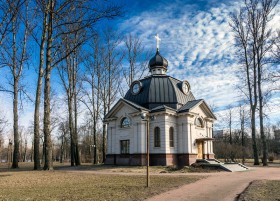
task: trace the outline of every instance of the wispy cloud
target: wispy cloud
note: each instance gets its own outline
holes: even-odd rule
[[[190,83],[194,94],[196,98],[202,98],[209,102],[213,103],[220,108],[224,108],[228,105],[238,101],[240,97],[236,91],[236,86],[239,80],[236,76],[238,68],[234,58],[234,50],[233,46],[234,42],[232,33],[230,32],[229,21],[229,14],[238,8],[240,2],[232,1],[219,2],[219,1],[212,2],[207,4],[207,1],[199,1],[200,4],[185,3],[185,1],[169,1],[169,4],[164,7],[158,6],[142,12],[138,16],[133,16],[121,23],[120,28],[125,32],[130,32],[141,38],[147,47],[155,49],[155,44],[154,35],[158,33],[162,39],[160,46],[160,53],[169,61],[168,74],[180,79],[187,79]]]

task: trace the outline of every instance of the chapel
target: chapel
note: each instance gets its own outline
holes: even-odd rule
[[[105,164],[126,165],[146,165],[147,149],[149,154],[149,164],[166,166],[170,165],[185,166],[195,163],[197,159],[210,159],[214,158],[213,147],[213,136],[212,132],[213,128],[213,124],[216,118],[212,111],[203,99],[196,99],[192,93],[190,83],[186,80],[181,81],[167,74],[168,66],[168,61],[159,53],[159,38],[157,34],[157,49],[155,55],[149,60],[149,67],[150,75],[142,79],[134,81],[131,85],[125,96],[119,100],[105,116],[104,121],[107,125],[107,152]]]

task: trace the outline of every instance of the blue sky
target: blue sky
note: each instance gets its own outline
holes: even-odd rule
[[[225,108],[231,104],[236,105],[240,97],[236,87],[238,80],[236,74],[238,70],[238,66],[235,62],[233,45],[234,41],[228,25],[228,15],[240,6],[240,1],[228,0],[229,1],[211,0],[199,0],[195,1],[187,0],[160,0],[156,1],[144,0],[121,0],[117,3],[125,5],[125,13],[123,17],[110,22],[113,27],[123,34],[130,33],[140,38],[147,49],[156,49],[156,43],[154,36],[158,33],[161,39],[160,48],[161,54],[168,60],[169,64],[167,73],[172,76],[182,80],[188,80],[191,86],[191,90],[197,99],[204,98],[209,105],[215,105],[218,109],[218,115],[222,115]],[[274,121],[280,120],[279,112],[280,98],[276,96],[272,99],[271,103],[266,112],[271,113],[270,119]],[[1,108],[12,123],[11,109],[12,105],[11,99],[4,94],[0,94],[0,102]],[[25,108],[21,113],[20,124],[28,125],[33,116],[33,108],[32,104],[26,104]],[[276,11],[276,15],[271,25],[280,28],[280,9],[278,5]],[[31,82],[26,80],[35,91],[35,80]],[[32,75],[35,69],[30,69]]]
[[[240,94],[236,88],[239,80],[236,76],[239,70],[238,65],[234,56],[234,42],[232,34],[230,31],[228,15],[238,9],[241,1],[200,0],[196,1],[185,0],[165,0],[163,1],[126,1],[129,8],[124,20],[117,22],[118,29],[126,33],[129,32],[140,37],[147,48],[155,48],[155,43],[154,36],[158,33],[161,39],[160,48],[160,52],[169,61],[168,74],[182,80],[186,79],[190,82],[192,91],[196,98],[204,98],[208,104],[217,106],[218,114],[223,115],[224,109],[231,105],[238,105],[237,103],[240,99]],[[271,115],[268,117],[273,121],[279,121],[279,110],[280,100],[278,96],[272,98],[270,105],[266,109],[266,113]],[[280,10],[278,5],[275,11],[275,15],[271,25],[280,28]]]

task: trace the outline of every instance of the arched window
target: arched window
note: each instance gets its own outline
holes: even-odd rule
[[[158,127],[157,126],[154,130],[154,147],[160,147],[160,128]]]
[[[170,127],[169,132],[169,145],[170,147],[174,147],[174,128],[172,127]]]
[[[202,129],[203,125],[203,120],[200,118],[196,118],[195,124],[197,127],[201,127]]]
[[[124,128],[130,127],[130,119],[128,117],[124,117],[121,121],[121,127]]]

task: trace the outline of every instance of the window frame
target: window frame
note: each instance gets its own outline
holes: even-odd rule
[[[171,127],[169,129],[169,147],[175,148],[174,147],[174,129],[175,128]]]
[[[130,118],[126,117],[123,117],[121,120],[121,128],[130,128],[131,126],[131,122]],[[127,123],[125,124],[123,123],[127,120],[128,121],[128,125]]]
[[[120,153],[121,155],[130,154],[130,140],[120,140]]]
[[[197,117],[195,121],[195,126],[199,128],[203,128],[204,127],[204,123],[202,119],[203,118]],[[199,125],[198,123],[199,121]]]
[[[155,127],[154,130],[154,147],[161,147],[160,144],[161,146],[160,135],[160,128],[159,127]]]

